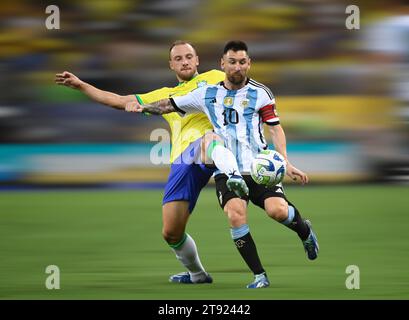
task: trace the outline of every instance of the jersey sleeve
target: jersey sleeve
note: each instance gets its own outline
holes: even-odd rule
[[[146,93],[142,94],[135,94],[136,97],[139,103],[143,104],[147,104],[155,102],[169,97],[169,88],[165,87]]]
[[[267,124],[268,125],[276,125],[280,123],[278,113],[276,107],[275,98],[269,95],[270,94],[265,94],[265,95],[262,100],[261,106],[259,110],[259,113],[261,117],[263,123]]]
[[[176,96],[170,99],[171,102],[176,111],[182,116],[188,114],[204,112],[204,103],[202,95],[203,95],[203,91],[201,87],[197,89],[192,91],[185,95],[181,96]]]

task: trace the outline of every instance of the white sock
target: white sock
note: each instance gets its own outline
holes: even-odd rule
[[[176,248],[172,248],[175,253],[177,258],[188,270],[191,277],[193,283],[200,280],[204,280],[206,276],[206,273],[202,265],[200,260],[195,242],[192,237],[188,234],[186,234],[186,239],[180,247]]]
[[[225,147],[221,145],[216,145],[213,149],[211,153],[211,157],[215,164],[217,168],[230,177],[233,174],[241,176],[236,159],[234,155],[230,150]]]

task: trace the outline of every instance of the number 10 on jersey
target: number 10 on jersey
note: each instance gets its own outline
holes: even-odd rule
[[[223,111],[222,115],[224,116],[224,121],[223,125],[225,126],[229,124],[237,124],[239,121],[239,117],[238,113],[235,109],[231,108],[227,108]]]

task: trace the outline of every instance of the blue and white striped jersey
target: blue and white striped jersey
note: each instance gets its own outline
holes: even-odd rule
[[[263,122],[273,126],[280,122],[275,107],[275,98],[269,89],[265,86],[251,79],[248,79],[246,85],[242,88],[238,90],[230,90],[224,87],[224,83],[222,82],[216,85],[206,85],[195,90],[186,95],[172,98],[171,101],[175,108],[181,115],[200,112],[204,112],[207,116],[212,124],[215,132],[224,140],[225,146],[231,150],[235,155],[241,173],[249,173],[252,159],[263,149],[267,149],[267,145],[263,132]]]

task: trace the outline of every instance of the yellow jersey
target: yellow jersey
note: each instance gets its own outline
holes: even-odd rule
[[[169,124],[171,131],[171,150],[170,161],[172,164],[189,145],[191,143],[203,136],[205,133],[213,128],[206,115],[203,113],[192,114],[181,117],[178,113],[174,112],[172,113],[162,115]],[[189,81],[179,83],[179,85],[172,87],[165,87],[143,94],[136,94],[139,103],[143,104],[147,104],[175,96],[180,96],[185,95],[199,87],[209,84],[216,84],[224,80],[225,74],[224,72],[217,70],[213,70],[200,74],[199,74]]]

